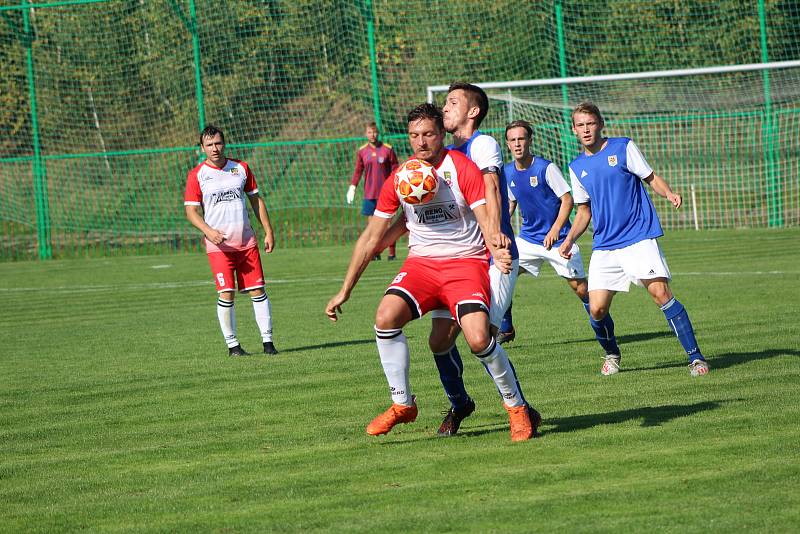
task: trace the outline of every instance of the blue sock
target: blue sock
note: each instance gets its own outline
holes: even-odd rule
[[[509,306],[502,319],[501,324],[499,328],[499,332],[504,333],[511,332],[513,329],[512,306],[512,303],[509,303]]]
[[[434,359],[439,372],[440,379],[447,397],[455,411],[464,407],[469,399],[463,380],[463,363],[456,345],[453,345],[450,350],[444,353],[434,354]]]
[[[597,340],[607,354],[614,354],[619,355],[620,351],[616,339],[614,331],[614,323],[609,312],[601,321],[596,321],[591,315],[588,300],[583,305],[589,317],[591,326],[594,331]]]
[[[697,343],[692,325],[685,309],[682,304],[673,297],[665,304],[661,308],[669,325],[678,338],[681,344],[686,352],[690,362],[697,360],[704,360]]]

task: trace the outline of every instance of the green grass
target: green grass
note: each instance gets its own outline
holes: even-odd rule
[[[743,529],[768,532],[795,531],[800,521],[800,331],[796,323],[800,313],[800,230],[673,232],[661,241],[674,276],[673,290],[688,309],[712,371],[707,377],[690,378],[680,347],[659,311],[640,288],[617,296],[612,309],[623,352],[623,373],[601,378],[599,351],[582,308],[567,286],[546,267],[541,278],[522,277],[514,303],[517,338],[508,348],[528,397],[544,415],[543,438],[522,443],[509,441],[507,418],[491,382],[462,343],[468,387],[479,408],[454,439],[434,437],[446,405],[426,343],[429,321],[425,318],[406,327],[412,350],[412,380],[420,409],[418,421],[377,439],[364,434],[365,424],[390,403],[371,332],[376,304],[400,264],[372,263],[336,325],[324,318],[324,304],[337,291],[350,254],[346,247],[280,250],[264,258],[280,356],[228,359],[216,322],[214,290],[203,254],[0,264],[3,312],[0,316],[0,530],[9,532],[120,531],[321,531],[474,532],[624,531],[727,532]],[[251,351],[260,344],[248,298],[238,297],[239,339]]]

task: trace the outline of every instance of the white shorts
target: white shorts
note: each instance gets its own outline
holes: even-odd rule
[[[647,239],[623,248],[612,250],[596,250],[592,252],[589,268],[588,291],[597,290],[628,291],[631,283],[642,286],[642,280],[657,278],[672,279],[665,259],[656,239]]]
[[[514,290],[518,276],[518,269],[520,262],[518,259],[512,261],[511,272],[507,274],[501,273],[494,263],[491,264],[489,270],[491,294],[491,303],[489,316],[490,324],[499,328],[505,313],[511,303]]]
[[[499,328],[503,317],[507,309],[511,302],[518,275],[519,260],[513,260],[510,274],[502,274],[492,262],[489,270],[491,294],[491,299],[489,316],[490,324]],[[446,319],[454,320],[448,309],[438,309],[430,312],[431,318]]]
[[[574,244],[571,250],[572,256],[569,260],[562,257],[555,246],[548,250],[543,246],[531,243],[518,237],[516,241],[520,256],[520,266],[534,276],[538,276],[542,265],[544,261],[548,261],[558,275],[568,279],[579,279],[586,278],[582,257],[578,245]]]

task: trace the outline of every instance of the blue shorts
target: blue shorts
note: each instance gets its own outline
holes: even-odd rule
[[[377,204],[377,199],[363,199],[362,204],[362,215],[367,216],[372,216],[376,208]]]

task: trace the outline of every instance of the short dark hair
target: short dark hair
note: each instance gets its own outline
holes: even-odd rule
[[[375,121],[370,121],[372,122],[367,123],[366,128],[367,129],[373,128],[377,130],[377,125]]]
[[[584,113],[594,115],[601,124],[604,123],[604,120],[599,109],[597,105],[590,101],[583,101],[574,108],[571,115],[572,120],[574,125],[574,118],[575,114],[580,113]]]
[[[407,123],[410,124],[419,120],[426,119],[433,120],[440,130],[444,130],[443,115],[441,110],[436,106],[430,103],[424,103],[412,109],[407,116]]]
[[[476,85],[468,83],[457,82],[450,85],[447,93],[457,90],[461,90],[466,93],[470,106],[478,106],[479,110],[479,113],[475,121],[478,128],[488,113],[489,107],[489,102],[488,97],[484,90]]]
[[[527,121],[523,120],[515,120],[507,125],[505,129],[505,137],[507,140],[507,135],[509,130],[515,128],[523,128],[527,133],[527,137],[531,140],[533,132],[531,125]]]
[[[203,139],[208,138],[212,138],[218,134],[219,134],[224,142],[224,134],[222,130],[218,127],[212,124],[207,124],[200,134],[200,145],[203,146]]]

